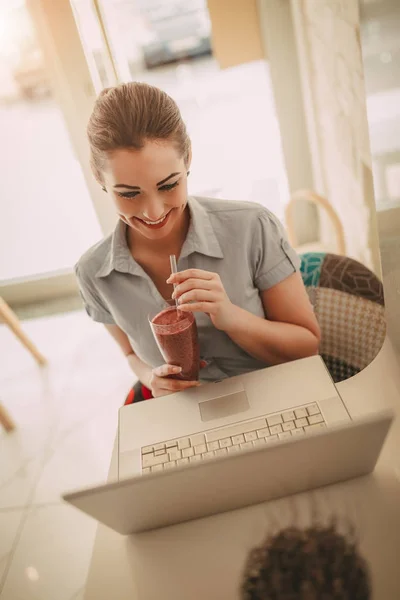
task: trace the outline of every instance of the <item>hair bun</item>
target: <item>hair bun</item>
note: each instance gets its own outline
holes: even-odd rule
[[[112,90],[115,88],[111,87],[108,87],[106,88],[105,88],[99,93],[98,98],[100,98],[106,95]]]

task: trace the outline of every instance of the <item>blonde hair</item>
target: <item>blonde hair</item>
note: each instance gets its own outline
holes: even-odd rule
[[[169,141],[176,145],[177,150],[187,163],[189,159],[190,149],[190,141],[185,125],[178,107],[174,100],[163,91],[146,83],[136,82],[128,82],[115,87],[104,89],[97,98],[87,128],[91,156],[90,161],[95,178],[99,183],[103,183],[103,172],[107,154],[119,149],[131,149],[140,150],[148,140],[153,141]]]

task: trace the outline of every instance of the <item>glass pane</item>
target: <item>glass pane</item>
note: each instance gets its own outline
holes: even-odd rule
[[[71,0],[72,7],[89,68],[96,92],[99,93],[103,88],[115,85],[115,76],[113,72],[111,62],[108,56],[101,30],[98,17],[92,0]]]
[[[387,2],[371,3],[364,0],[361,3],[361,36],[367,103],[370,142],[373,162],[375,197],[378,210],[398,206],[400,202],[400,89],[399,84],[400,62],[400,39],[399,35],[400,19],[400,4],[396,2]]]
[[[101,237],[100,229],[79,164],[75,157],[62,114],[53,95],[49,72],[45,64],[36,33],[24,2],[13,2],[1,3],[0,12],[0,128],[3,146],[1,159],[0,196],[0,280],[27,278],[49,272],[70,269],[85,249]]]

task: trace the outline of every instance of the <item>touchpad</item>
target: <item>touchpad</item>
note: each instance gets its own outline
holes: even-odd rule
[[[202,421],[208,421],[233,415],[247,411],[250,407],[245,391],[240,391],[225,395],[206,401],[199,403],[199,407]]]

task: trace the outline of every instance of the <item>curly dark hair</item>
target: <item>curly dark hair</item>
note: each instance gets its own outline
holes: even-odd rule
[[[356,543],[337,531],[334,525],[328,526],[314,526],[304,529],[289,527],[268,538],[264,544],[252,550],[247,560],[241,592],[242,600],[371,600],[371,586],[368,566],[365,560],[360,556]]]

